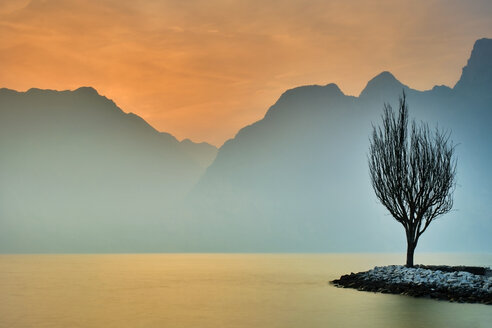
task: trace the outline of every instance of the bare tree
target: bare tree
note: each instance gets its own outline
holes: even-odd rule
[[[417,124],[412,120],[410,134],[408,130],[408,108],[404,92],[399,104],[399,112],[396,116],[390,105],[385,104],[382,119],[382,126],[373,127],[373,131],[368,155],[369,169],[372,185],[377,197],[390,213],[405,229],[407,240],[407,252],[406,267],[412,267],[415,249],[419,238],[435,218],[450,211],[453,205],[453,193],[455,185],[456,167],[457,161],[454,154],[455,148],[449,138],[450,134],[440,131],[437,127],[433,133],[425,123]]]

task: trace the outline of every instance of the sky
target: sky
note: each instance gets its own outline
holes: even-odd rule
[[[401,82],[419,90],[429,89],[436,85],[455,86],[476,39],[492,36],[492,0],[421,0],[411,1],[377,0],[371,1],[351,0],[269,0],[234,1],[230,0],[97,0],[0,0],[0,86],[21,91],[34,87],[61,90],[92,86],[127,112],[135,112],[158,130],[168,132],[180,139],[189,138],[198,142],[205,141],[218,146],[236,134],[239,129],[262,118],[267,110],[285,90],[301,85],[337,83],[345,94],[358,96],[369,79],[385,70],[391,71]]]

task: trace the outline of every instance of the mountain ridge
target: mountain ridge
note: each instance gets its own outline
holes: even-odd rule
[[[187,138],[180,141],[170,133],[157,130],[143,118],[137,114],[132,112],[125,112],[111,99],[101,94],[94,88],[90,86],[83,86],[72,90],[57,90],[53,89],[31,88],[25,91],[20,91],[8,88],[0,88],[0,94],[5,93],[11,95],[45,95],[49,94],[54,95],[61,95],[65,94],[80,95],[94,97],[94,99],[105,102],[109,105],[119,114],[121,113],[133,120],[138,122],[147,129],[151,130],[157,134],[164,136],[167,139],[181,143],[186,140],[187,145],[191,142],[195,147],[205,147],[210,150],[218,148],[206,142],[195,142]]]
[[[492,39],[482,38],[475,42],[469,59],[468,60],[466,66],[463,67],[461,77],[452,89],[460,91],[469,92],[473,89],[478,89],[479,92],[488,91],[492,90],[492,64],[489,59],[492,58]]]
[[[73,252],[154,251],[173,240],[173,220],[178,214],[178,204],[199,178],[215,156],[216,150],[212,145],[178,141],[171,133],[159,132],[136,114],[123,112],[112,100],[100,95],[92,88],[85,87],[70,91],[43,90],[33,88],[23,93],[5,89],[0,90],[0,179],[2,183],[0,190],[0,252]]]
[[[437,221],[420,240],[420,251],[491,251],[492,211],[490,186],[492,161],[490,124],[492,117],[488,71],[490,59],[480,53],[488,50],[492,40],[486,39],[474,47],[458,87],[437,86],[425,91],[414,90],[400,82],[390,72],[382,72],[369,81],[359,97],[345,95],[336,84],[302,86],[285,91],[266,112],[262,119],[243,128],[220,148],[211,165],[206,164],[213,147],[184,140],[180,142],[170,134],[157,131],[137,115],[124,112],[90,86],[70,91],[31,90],[29,96],[15,99],[16,92],[0,88],[0,180],[3,186],[0,190],[0,251],[5,252],[122,252],[154,251],[199,252],[318,252],[403,251],[405,243],[402,229],[385,212],[374,196],[367,173],[367,148],[372,126],[378,124],[384,103],[397,106],[402,90],[406,91],[410,109],[410,116],[452,131],[452,138],[458,145],[458,184],[455,192],[456,210]],[[44,93],[49,101],[39,102]],[[473,234],[473,239],[463,238]]]
[[[394,251],[391,245],[405,245],[394,240],[403,237],[385,216],[383,208],[375,202],[368,178],[366,162],[367,142],[373,124],[378,123],[384,103],[397,106],[399,97],[404,90],[410,107],[410,116],[453,131],[453,139],[462,146],[458,147],[460,179],[456,203],[462,212],[450,214],[442,220],[444,236],[439,236],[439,229],[429,231],[422,241],[422,248],[429,250],[489,248],[486,232],[492,233],[492,219],[487,208],[482,205],[488,199],[477,190],[485,190],[484,177],[490,176],[487,167],[492,164],[491,137],[488,124],[492,119],[492,108],[489,101],[491,89],[481,88],[474,94],[464,93],[458,88],[435,86],[430,90],[418,91],[400,82],[387,70],[371,79],[358,97],[346,96],[335,84],[302,86],[288,90],[269,108],[263,119],[243,128],[220,148],[215,160],[202,177],[194,193],[199,215],[215,223],[207,233],[217,240],[227,240],[214,232],[227,230],[240,250],[257,251],[268,246],[269,250],[288,249],[295,243],[301,251],[346,251],[360,239],[367,240],[367,249]],[[448,238],[459,238],[459,231],[471,231],[479,237],[471,245],[451,244]],[[472,68],[475,58],[486,58],[479,54],[492,43],[492,38],[476,42],[467,66]],[[374,231],[373,223],[381,230],[379,235],[365,235],[364,231]],[[474,221],[466,220],[463,213],[474,213]],[[213,251],[219,250],[202,240]],[[369,215],[374,221],[361,220]],[[489,56],[486,65],[492,64]],[[269,247],[264,240],[270,240]],[[435,241],[443,242],[444,247]],[[478,81],[489,81],[483,78]]]

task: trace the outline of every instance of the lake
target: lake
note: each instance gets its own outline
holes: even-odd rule
[[[401,264],[405,260],[403,254],[105,254],[101,255],[0,255],[0,327],[213,327],[307,327],[406,327],[490,327],[492,320],[492,307],[478,304],[461,304],[395,295],[380,294],[333,287],[327,283],[343,274],[370,269],[376,265]],[[416,263],[460,265],[492,265],[492,254],[416,254]]]

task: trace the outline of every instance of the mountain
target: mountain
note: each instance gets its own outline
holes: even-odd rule
[[[369,81],[359,97],[345,96],[335,84],[299,87],[285,92],[267,112],[263,119],[240,130],[236,136],[221,147],[214,162],[207,170],[191,197],[196,213],[189,213],[189,222],[208,222],[196,228],[202,238],[195,239],[194,248],[209,251],[225,249],[236,251],[387,251],[404,250],[405,242],[404,230],[389,216],[378,202],[370,185],[366,156],[373,124],[379,124],[384,102],[398,107],[398,97],[406,91],[411,116],[448,130],[457,146],[458,163],[458,182],[455,194],[455,210],[439,219],[421,238],[419,250],[466,251],[492,251],[492,210],[490,184],[492,177],[492,134],[489,126],[492,121],[491,53],[492,39],[482,39],[477,41],[461,78],[454,88],[439,85],[428,91],[414,90],[400,82],[390,72],[383,72]]]
[[[491,63],[492,53],[492,43],[490,39],[483,38],[475,42],[475,44],[467,64],[463,69],[461,77],[454,88],[457,92],[470,94],[474,96],[479,96],[482,94],[489,94],[489,99],[492,88],[492,67]]]
[[[189,139],[185,139],[180,142],[180,146],[183,151],[193,160],[197,163],[204,169],[208,167],[214,160],[217,154],[217,148],[205,142],[199,143],[195,143]]]
[[[132,113],[125,113],[110,100],[100,95],[92,88],[85,87],[72,91],[60,91],[33,89],[23,92],[0,89],[0,197],[0,249],[5,252],[12,251],[101,251],[146,249],[167,243],[166,234],[173,227],[166,225],[176,217],[174,207],[194,185],[215,156],[216,148],[207,144],[197,144],[187,140],[180,142],[170,134],[158,132],[140,117]],[[140,231],[142,236],[135,236],[135,231]]]
[[[217,152],[213,146],[177,140],[169,134],[156,131],[137,115],[125,113],[110,100],[101,96],[93,88],[82,88],[72,91],[30,90],[24,93],[0,88],[0,252],[334,252],[405,251],[405,232],[376,199],[368,177],[367,154],[372,126],[380,123],[384,102],[396,107],[402,91],[406,93],[411,117],[448,131],[456,145],[458,168],[454,210],[433,223],[419,241],[418,252],[427,251],[469,251],[492,252],[492,192],[490,186],[492,179],[492,132],[491,39],[481,39],[476,42],[460,79],[454,87],[437,86],[425,91],[414,90],[386,71],[371,79],[358,97],[345,95],[336,84],[302,86],[284,92],[259,121],[242,129]]]
[[[367,102],[374,102],[380,104],[386,102],[390,99],[392,99],[397,95],[401,94],[403,89],[406,93],[413,92],[408,86],[404,85],[394,77],[394,75],[387,71],[381,73],[369,81],[359,96],[360,100]]]

